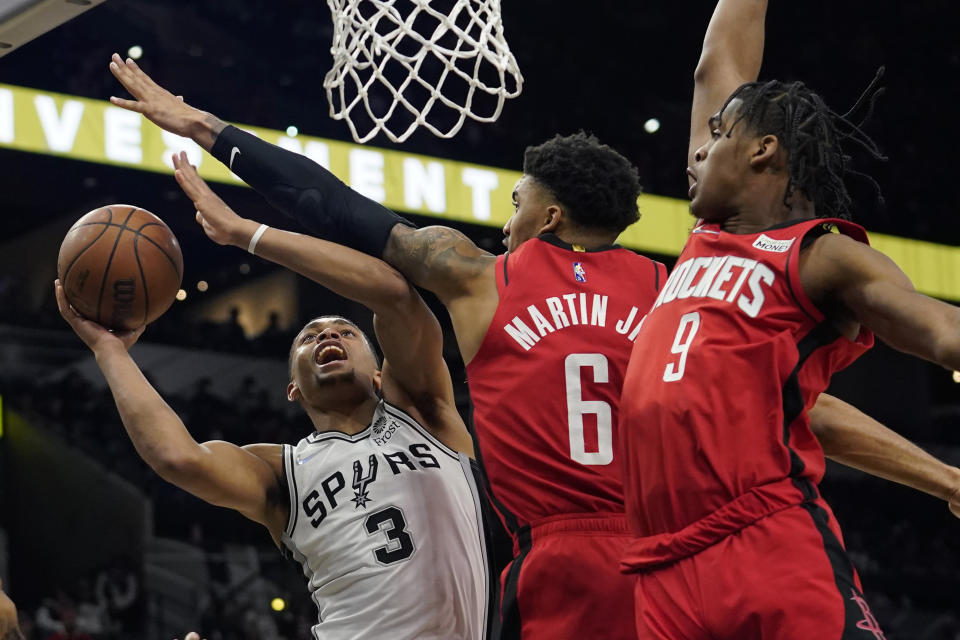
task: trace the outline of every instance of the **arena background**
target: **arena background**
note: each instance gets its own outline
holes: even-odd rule
[[[163,85],[226,120],[262,128],[271,142],[298,128],[284,143],[328,152],[332,168],[347,167],[348,127],[329,119],[321,79],[330,64],[331,19],[326,3],[289,0],[179,3],[168,0],[111,0],[0,59],[0,220],[0,393],[4,402],[0,442],[0,575],[29,619],[28,638],[46,638],[43,621],[72,609],[86,620],[96,617],[98,596],[114,595],[106,625],[95,638],[168,638],[200,625],[208,638],[303,638],[315,612],[296,569],[284,562],[259,527],[232,513],[210,507],[158,480],[133,452],[90,356],[56,313],[51,287],[60,239],[77,217],[100,204],[135,203],[165,218],[185,250],[184,299],[146,331],[136,357],[199,440],[220,437],[236,442],[296,441],[311,425],[284,401],[284,360],[290,336],[313,314],[341,312],[369,327],[368,312],[238,250],[214,246],[193,222],[193,210],[162,164],[165,140],[145,124],[140,145],[105,125],[106,97],[122,91],[107,69],[110,53],[142,48],[141,65]],[[402,145],[390,145],[381,135],[368,146],[383,162],[383,189],[388,202],[422,225],[444,217],[490,251],[502,251],[500,228],[525,145],[582,129],[595,133],[638,164],[647,193],[682,199],[692,75],[713,2],[593,2],[506,0],[503,7],[507,38],[525,76],[524,91],[493,125],[469,123],[450,141],[419,132]],[[935,0],[898,3],[772,1],[763,76],[806,80],[842,113],[884,64],[886,89],[868,129],[890,161],[855,165],[878,179],[886,206],[866,183],[857,185],[857,219],[871,231],[924,242],[888,240],[927,292],[960,301],[959,227],[955,163],[959,57],[957,8]],[[939,500],[831,465],[822,491],[834,506],[876,615],[892,639],[960,638],[960,524]],[[960,462],[960,389],[950,373],[879,346],[836,379],[832,391],[955,465]],[[627,243],[672,264],[675,238],[691,225],[681,203],[643,196],[644,217]],[[241,214],[286,228],[296,228],[206,158],[202,167],[221,195]],[[427,168],[438,161],[448,177],[473,168],[473,189],[451,186],[443,200],[424,186],[411,197],[404,172]],[[38,123],[53,104],[57,123],[66,123],[68,96],[87,99],[73,139],[67,126],[55,140]],[[451,341],[446,351],[462,408],[468,409],[463,367]],[[660,130],[648,134],[643,124],[657,118]]]

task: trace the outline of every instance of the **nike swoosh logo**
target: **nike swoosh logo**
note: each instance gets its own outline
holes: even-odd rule
[[[312,458],[316,456],[320,452],[316,452],[304,458],[302,458],[298,455],[296,459],[296,461],[298,465],[302,465],[304,464]]]
[[[228,168],[232,169],[236,156],[241,155],[240,151],[237,147],[233,147],[231,151]]]

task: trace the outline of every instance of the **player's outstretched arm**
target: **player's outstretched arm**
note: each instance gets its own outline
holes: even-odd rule
[[[298,273],[342,296],[359,302],[374,312],[377,337],[384,354],[383,381],[385,397],[396,403],[397,394],[402,394],[405,407],[413,406],[421,421],[445,444],[456,450],[472,455],[472,440],[456,411],[451,379],[442,356],[442,332],[437,319],[414,288],[403,275],[383,261],[344,246],[296,233],[268,228],[261,231],[254,248],[257,255]],[[216,242],[249,250],[254,236],[262,227],[257,222],[240,217],[214,193],[182,153],[174,156],[175,178],[197,209],[197,219],[208,236]]]
[[[113,104],[142,114],[161,128],[192,139],[218,159],[281,211],[295,219],[313,234],[384,259],[417,285],[434,292],[446,303],[471,293],[482,273],[496,258],[480,249],[464,235],[446,227],[432,227],[415,231],[403,218],[376,202],[350,189],[331,173],[305,156],[283,149],[227,124],[210,114],[190,106],[157,84],[130,59],[124,61],[115,53],[109,69],[135,99],[110,98]]]
[[[735,89],[743,84],[757,79],[762,61],[765,37],[764,28],[767,5],[767,0],[719,0],[713,14],[706,32],[701,55],[694,76],[695,84],[691,115],[691,132],[688,153],[688,165],[692,166],[694,153],[710,138],[709,119],[719,111],[724,102]]]
[[[895,349],[914,355],[954,370],[960,369],[960,308],[921,294],[915,290],[911,281],[891,259],[867,245],[842,234],[825,234],[812,243],[800,256],[800,276],[803,289],[819,308],[827,312],[834,319],[848,319],[862,324]]]
[[[143,329],[115,333],[78,315],[70,306],[58,279],[55,284],[55,293],[60,313],[91,351],[110,388],[124,426],[140,457],[167,481],[212,504],[234,509],[267,527],[278,538],[285,525],[286,516],[270,497],[280,495],[278,473],[281,454],[279,445],[250,445],[242,448],[227,442],[215,441],[200,444],[195,441],[179,418],[146,379],[127,351],[142,334]],[[275,456],[277,465],[270,464]]]
[[[827,457],[844,465],[918,490],[946,501],[954,514],[960,518],[960,468],[946,464],[895,432],[847,403],[827,394],[821,394],[810,413],[811,426]]]
[[[13,602],[3,590],[2,580],[0,580],[0,640],[23,640],[24,638],[20,630],[17,612],[16,608]]]

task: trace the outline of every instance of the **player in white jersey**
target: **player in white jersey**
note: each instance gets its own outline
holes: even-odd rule
[[[485,612],[478,605],[483,601],[483,549],[478,545],[481,517],[469,459],[440,442],[402,410],[385,401],[378,404],[369,427],[351,436],[337,431],[316,432],[294,445],[284,445],[284,470],[291,503],[295,505],[281,539],[308,579],[308,586],[319,611],[320,623],[313,628],[318,638],[374,638],[395,633],[397,637],[438,638],[479,638],[469,630],[481,626]],[[442,622],[423,629],[425,619]]]
[[[74,313],[58,281],[55,289],[61,314],[93,352],[110,387],[126,429],[141,457],[163,478],[211,504],[232,508],[266,527],[274,541],[301,564],[320,615],[312,636],[332,640],[374,639],[483,640],[487,627],[489,579],[480,502],[471,470],[472,440],[456,409],[451,379],[442,357],[442,336],[439,324],[414,288],[393,268],[359,252],[310,237],[268,228],[238,217],[203,182],[182,155],[175,158],[178,181],[195,204],[206,234],[218,243],[239,246],[296,271],[374,310],[374,327],[385,357],[381,368],[370,340],[349,320],[331,315],[314,319],[299,332],[291,348],[288,399],[300,403],[316,430],[296,445],[257,444],[240,447],[220,440],[197,444],[179,418],[148,383],[127,351],[144,330],[114,333]],[[240,230],[225,237],[223,228]]]

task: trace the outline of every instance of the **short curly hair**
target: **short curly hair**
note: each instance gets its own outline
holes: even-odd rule
[[[593,136],[582,131],[568,136],[559,135],[539,145],[525,149],[523,171],[549,190],[565,208],[575,223],[585,228],[601,229],[619,233],[640,218],[637,201],[642,189],[636,167],[622,155]]]

